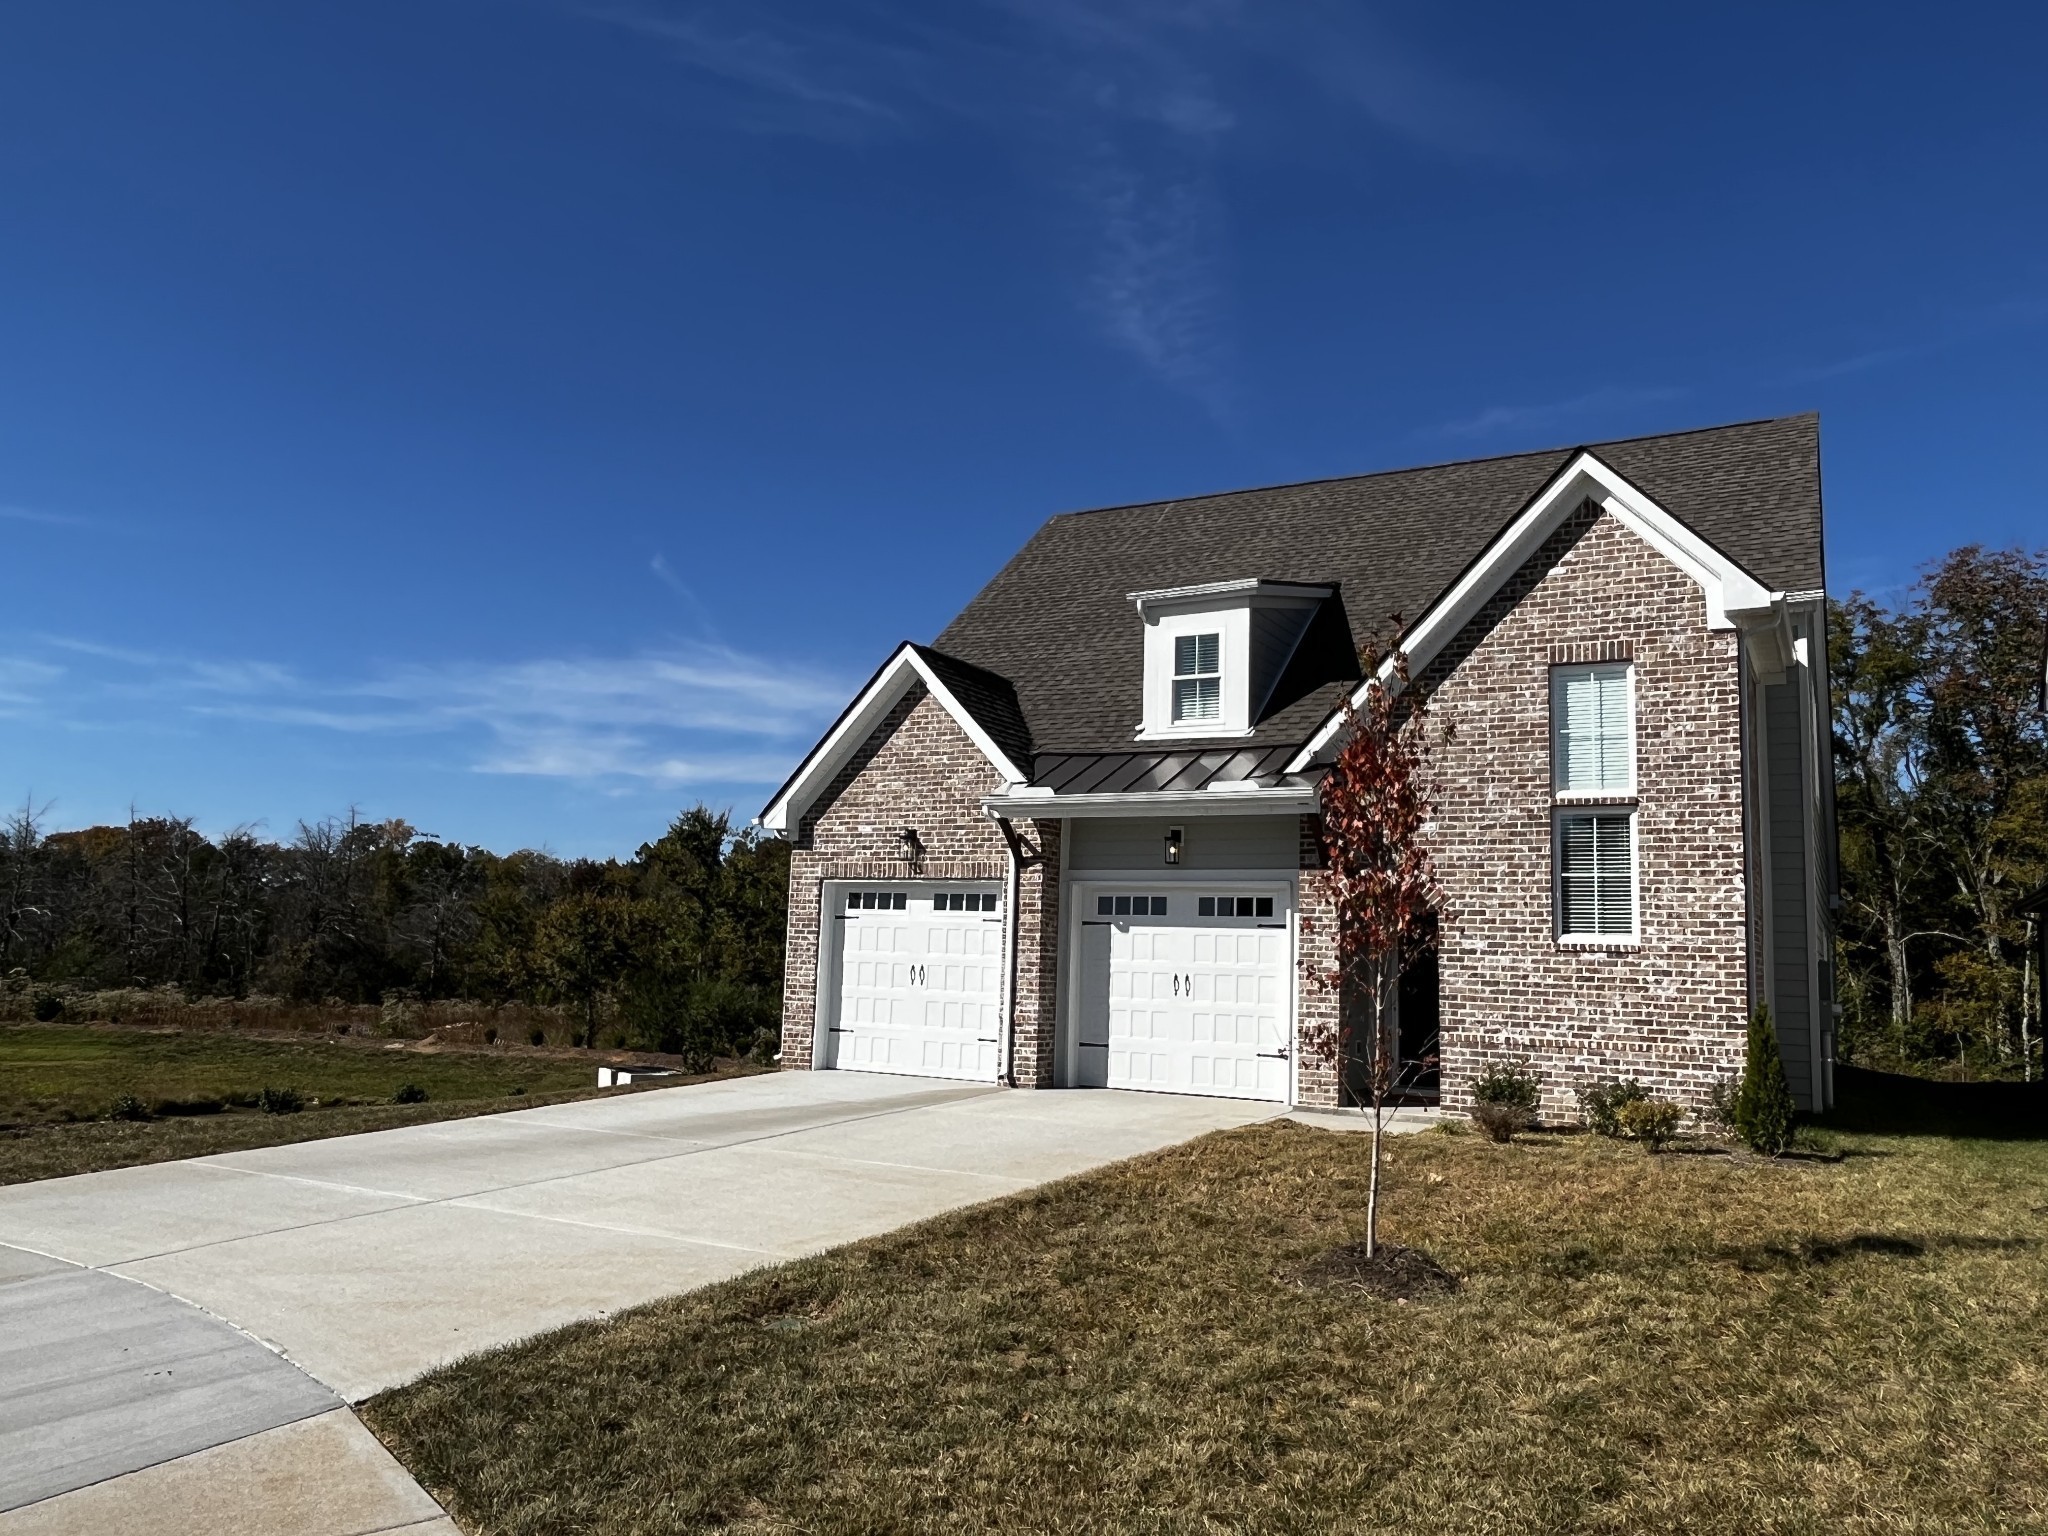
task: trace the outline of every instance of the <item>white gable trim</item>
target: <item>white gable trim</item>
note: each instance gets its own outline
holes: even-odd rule
[[[1400,647],[1412,672],[1423,670],[1571,513],[1588,499],[1656,549],[1701,587],[1709,629],[1738,628],[1738,617],[1781,605],[1784,594],[1774,593],[1594,455],[1581,450],[1449,590],[1404,636]],[[1333,712],[1283,771],[1300,773],[1328,744],[1343,723],[1343,710]],[[1363,707],[1370,681],[1387,682],[1394,673],[1392,656],[1352,696],[1353,708]]]
[[[1029,776],[1018,768],[950,691],[914,647],[906,642],[889,658],[758,819],[760,826],[783,835],[793,830],[804,811],[915,683],[920,681],[1003,778],[1007,787],[1024,783]]]

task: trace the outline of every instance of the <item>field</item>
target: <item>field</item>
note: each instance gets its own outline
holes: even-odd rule
[[[1844,1073],[1848,1106],[1818,1154],[1773,1163],[1699,1146],[1662,1155],[1584,1135],[1535,1135],[1510,1146],[1434,1132],[1395,1143],[1387,1235],[1429,1250],[1463,1280],[1451,1295],[1400,1303],[1300,1282],[1305,1265],[1361,1233],[1366,1141],[1281,1122],[1239,1130],[815,1258],[469,1359],[369,1402],[366,1419],[470,1532],[1144,1532],[1994,1532],[2048,1526],[2048,1126],[2040,1093],[1984,1097]]]
[[[519,1108],[595,1093],[594,1057],[507,1048],[421,1048],[418,1044],[354,1038],[271,1039],[220,1032],[151,1030],[124,1026],[0,1025],[0,1184]],[[407,1084],[426,1093],[422,1102],[394,1102]],[[266,1088],[273,1108],[284,1108],[295,1094],[302,1107],[282,1114],[262,1108]]]

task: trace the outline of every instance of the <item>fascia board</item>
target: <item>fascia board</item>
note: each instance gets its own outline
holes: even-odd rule
[[[911,646],[906,642],[893,654],[806,759],[758,820],[762,827],[783,834],[793,829],[803,810],[902,697],[914,679],[922,682],[1008,783],[1021,783],[1025,778]]]
[[[1126,593],[1126,599],[1136,606],[1141,616],[1149,612],[1182,608],[1221,607],[1243,603],[1253,606],[1316,603],[1327,599],[1335,589],[1327,586],[1275,581],[1252,578]]]
[[[1320,809],[1319,791],[1312,787],[1300,788],[1286,787],[1222,793],[1205,790],[1040,796],[1004,795],[985,797],[980,804],[992,816],[1032,819],[1127,817],[1167,814],[1190,817],[1259,814],[1306,814]]]
[[[1708,628],[1734,628],[1731,610],[1770,606],[1776,596],[1729,558],[1593,454],[1582,450],[1560,471],[1487,550],[1404,636],[1400,646],[1411,672],[1421,672],[1572,511],[1589,498],[1656,549],[1700,586],[1706,600]],[[1342,709],[1333,712],[1284,768],[1289,774],[1306,768],[1333,737],[1343,720]],[[1363,706],[1371,682],[1390,683],[1396,659],[1391,656],[1351,696],[1354,709]]]

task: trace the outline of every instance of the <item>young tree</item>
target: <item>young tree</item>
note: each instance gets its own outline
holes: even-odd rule
[[[1400,1070],[1392,1023],[1398,984],[1405,970],[1433,944],[1445,898],[1423,835],[1431,814],[1426,700],[1408,676],[1405,656],[1396,651],[1389,678],[1368,683],[1363,713],[1346,701],[1346,740],[1320,787],[1327,884],[1335,910],[1335,970],[1326,980],[1343,1003],[1355,1002],[1361,1015],[1349,1033],[1362,1027],[1366,1035],[1367,1086],[1373,1120],[1366,1228],[1366,1257],[1375,1257],[1385,1109]]]
[[[637,925],[633,903],[623,896],[603,891],[580,891],[563,896],[546,911],[536,925],[533,938],[536,966],[548,989],[561,1000],[577,1007],[583,1018],[581,1042],[586,1049],[594,1045],[600,1004],[617,986],[635,959]]]
[[[1733,1109],[1734,1128],[1750,1149],[1775,1157],[1790,1147],[1797,1110],[1784,1073],[1781,1056],[1769,1008],[1759,1004],[1749,1022],[1744,1073],[1736,1093]]]

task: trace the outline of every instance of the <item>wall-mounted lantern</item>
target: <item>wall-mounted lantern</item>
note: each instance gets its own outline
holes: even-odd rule
[[[1176,826],[1169,828],[1165,836],[1164,861],[1167,866],[1177,866],[1181,864],[1184,842],[1184,829]]]
[[[897,838],[902,849],[905,862],[914,870],[921,869],[924,857],[924,847],[916,828],[904,827]]]

